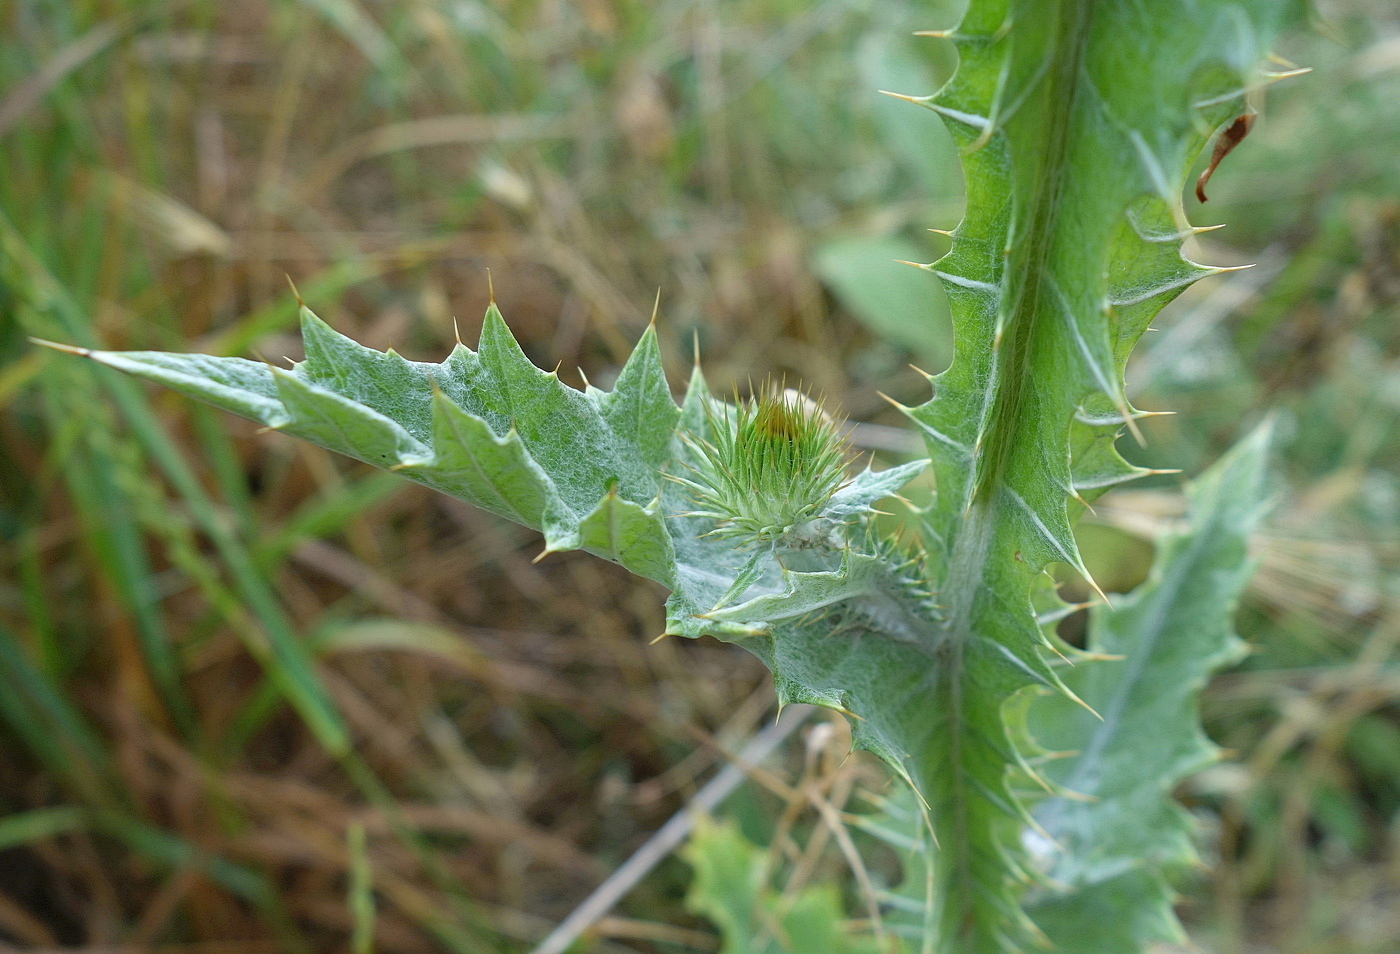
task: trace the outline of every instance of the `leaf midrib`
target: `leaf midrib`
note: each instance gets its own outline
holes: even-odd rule
[[[971,800],[984,797],[968,774],[964,751],[978,745],[966,714],[965,649],[978,634],[973,626],[977,595],[985,583],[987,565],[997,557],[998,493],[1018,444],[1043,439],[1024,402],[1031,379],[1035,333],[1054,234],[1053,228],[1068,169],[1070,119],[1088,32],[1091,0],[1062,0],[1056,13],[1056,35],[1047,52],[1053,64],[1040,81],[1047,85],[1039,98],[1052,113],[1044,120],[1045,142],[1036,152],[1041,170],[1029,208],[1029,228],[1019,230],[1009,250],[1003,286],[1017,289],[1011,304],[1000,311],[994,340],[993,374],[997,384],[975,445],[973,478],[967,491],[964,521],[950,555],[946,584],[951,601],[947,651],[950,715],[945,753],[955,774],[946,831],[952,834],[943,850],[953,852],[952,869],[957,873],[943,882],[954,890],[943,922],[957,924],[952,933],[966,938],[997,927],[980,923],[973,913],[983,881],[974,871],[980,866],[970,827],[974,824]],[[926,772],[939,771],[937,765],[926,765]]]
[[[1088,21],[1093,0],[1060,0],[1056,37],[1047,53],[1053,65],[1044,75],[1047,87],[1041,99],[1050,112],[1044,122],[1045,142],[1036,152],[1042,174],[1037,178],[1028,218],[1029,226],[1012,237],[1003,286],[1016,289],[1010,303],[998,313],[998,326],[993,340],[995,392],[976,444],[975,472],[970,494],[971,501],[986,503],[993,498],[1018,444],[1024,445],[1024,434],[1035,430],[1035,422],[1026,420],[1025,393],[1031,383],[1035,333],[1048,278],[1047,264],[1057,233],[1054,226],[1069,166],[1071,120],[1088,33]]]

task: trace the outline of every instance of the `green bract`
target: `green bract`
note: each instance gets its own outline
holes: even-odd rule
[[[547,550],[586,549],[668,586],[667,633],[738,642],[772,669],[779,702],[811,702],[852,714],[855,744],[882,757],[916,791],[922,850],[907,888],[890,893],[891,920],[915,951],[943,954],[1015,954],[1057,942],[1066,953],[1127,954],[1179,936],[1166,875],[1190,863],[1189,837],[1169,792],[1181,776],[1214,756],[1194,720],[1194,696],[1209,670],[1233,651],[1227,616],[1244,580],[1244,539],[1257,516],[1264,440],[1254,439],[1199,485],[1196,522],[1187,535],[1168,541],[1150,587],[1094,612],[1089,657],[1059,643],[1052,624],[1066,613],[1047,572],[1057,562],[1085,573],[1071,525],[1085,501],[1143,473],[1119,456],[1115,440],[1137,417],[1124,392],[1127,355],[1160,309],[1197,279],[1222,271],[1189,261],[1182,244],[1195,233],[1181,205],[1183,182],[1212,132],[1245,111],[1247,93],[1275,76],[1258,70],[1276,34],[1304,12],[1291,0],[974,0],[949,38],[961,57],[956,76],[936,94],[914,100],[942,117],[961,148],[969,202],[948,254],[925,269],[944,283],[957,345],[928,402],[904,410],[929,449],[937,496],[918,522],[924,552],[911,560],[875,531],[873,508],[924,469],[928,460],[847,478],[839,433],[804,406],[769,397],[717,407],[697,369],[678,407],[663,375],[656,335],[649,328],[611,391],[572,389],[528,362],[492,305],[476,352],[461,346],[436,365],[364,349],[303,311],[306,360],[289,371],[235,358],[85,351],[95,359],[405,476],[541,531]],[[701,908],[732,912],[732,899]]]
[[[701,508],[687,515],[717,520],[719,524],[710,535],[759,542],[771,542],[794,536],[797,530],[821,515],[838,489],[847,482],[845,441],[836,423],[808,399],[794,391],[775,393],[769,388],[752,398],[706,416],[712,438],[689,437],[686,442],[701,455],[688,477],[673,474],[673,478],[694,492],[696,504]]]

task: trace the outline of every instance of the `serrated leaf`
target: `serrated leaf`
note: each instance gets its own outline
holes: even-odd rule
[[[594,510],[578,523],[578,546],[598,554],[612,554],[618,563],[639,575],[673,586],[675,558],[670,536],[655,505],[644,507],[609,492]]]
[[[433,452],[402,459],[394,468],[407,476],[521,524],[542,529],[551,522],[544,514],[557,495],[553,491],[552,482],[530,455],[524,444],[513,430],[499,437],[482,418],[471,415],[439,392],[434,398],[432,440]]]
[[[1192,504],[1189,527],[1161,539],[1151,579],[1110,609],[1101,605],[1093,611],[1088,651],[1113,658],[1067,671],[1064,680],[1098,715],[1056,696],[1034,701],[1027,716],[1040,745],[1066,756],[1048,762],[1041,774],[1066,794],[1043,801],[1034,809],[1048,885],[1030,909],[1036,923],[1067,951],[1108,954],[1140,950],[1153,942],[1177,942],[1184,936],[1172,910],[1172,878],[1195,862],[1190,816],[1170,797],[1175,784],[1219,757],[1199,725],[1198,696],[1210,672],[1239,657],[1242,648],[1230,625],[1231,613],[1252,570],[1247,554],[1247,541],[1264,508],[1267,428],[1260,428],[1188,489]]]
[[[703,434],[712,417],[703,378],[697,372],[688,393],[686,419],[669,394],[655,331],[649,328],[624,366],[613,390],[571,388],[527,360],[493,304],[488,310],[477,352],[460,345],[440,364],[408,361],[394,352],[377,352],[334,331],[308,310],[301,311],[306,358],[289,371],[242,359],[143,352],[84,352],[97,361],[151,379],[255,421],[407,477],[543,532],[546,552],[583,548],[670,587],[687,623],[675,631],[694,636],[707,632],[750,633],[764,621],[742,620],[716,627],[698,620],[736,580],[751,555],[704,536],[715,529],[713,522],[685,517],[686,499],[663,473],[692,462],[676,427]],[[833,528],[863,519],[878,499],[894,493],[927,464],[916,462],[881,472],[863,471],[833,497],[819,519]],[[768,578],[769,605],[780,590],[777,562],[752,567],[753,582]],[[836,573],[843,549],[836,545],[825,557],[805,553],[801,559],[823,561]]]
[[[301,321],[307,358],[288,371],[241,359],[143,352],[89,353],[96,361],[151,379],[265,425],[406,476],[543,532],[547,550],[584,548],[667,585],[673,585],[675,556],[661,506],[661,467],[671,456],[679,410],[667,391],[654,332],[648,329],[612,391],[572,389],[527,361],[493,304],[488,310],[477,353],[459,345],[441,364],[415,362],[365,347],[336,332],[303,307]]]
[[[784,572],[781,576],[781,590],[754,597],[739,605],[709,611],[704,617],[709,621],[730,622],[747,621],[771,627],[773,622],[799,617],[842,604],[846,612],[857,612],[871,620],[879,618],[879,631],[887,638],[915,642],[925,633],[928,620],[909,612],[911,604],[900,593],[906,583],[897,579],[887,561],[876,555],[847,550],[842,556],[840,565],[833,570]]]
[[[834,493],[828,503],[824,514],[829,517],[842,517],[868,513],[875,504],[884,499],[897,495],[900,490],[920,475],[928,466],[928,460],[918,460],[877,472],[866,469]]]
[[[290,372],[273,368],[273,375],[282,408],[289,418],[289,424],[279,429],[294,430],[297,436],[335,451],[380,467],[391,467],[404,460],[420,458],[428,450],[396,421],[350,398],[308,382]]]

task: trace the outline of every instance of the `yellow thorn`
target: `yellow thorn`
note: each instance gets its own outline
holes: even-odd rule
[[[1117,654],[1085,651],[1081,650],[1078,655],[1083,661],[1116,662],[1120,662],[1127,658],[1124,654]]]
[[[897,774],[908,784],[918,800],[921,807],[921,815],[934,847],[938,848],[940,844],[937,833],[934,828],[929,814],[932,808],[902,764],[896,770]]]
[[[585,385],[585,387],[591,387],[591,383],[589,382],[583,369],[580,366],[577,370]]]
[[[487,268],[486,271],[488,283],[488,292],[490,304],[495,304],[494,286],[490,268]]]
[[[898,264],[903,264],[915,267],[921,270],[928,271],[931,267],[928,265],[905,260],[895,259],[894,262]]]
[[[654,327],[659,313],[659,304],[661,292],[661,288],[658,287],[655,298],[651,318],[649,323],[649,327]]]
[[[452,319],[454,328],[454,336],[458,345],[463,345],[462,339],[461,339],[457,316],[454,315]]]
[[[538,555],[531,560],[532,564],[537,564],[553,552],[547,545],[546,548]]]
[[[648,645],[655,645],[664,639],[671,636],[675,635],[668,632],[663,632],[648,643]]]
[[[1049,648],[1055,655],[1067,665],[1074,666],[1073,662],[1061,652],[1058,646],[1048,638],[1042,636],[1041,641],[1042,645]]]
[[[1092,515],[1098,516],[1096,512],[1090,503],[1084,499],[1077,489],[1072,490],[1072,496]]]
[[[912,35],[918,37],[941,38],[951,39],[955,35],[955,31],[951,29],[945,29],[941,30],[929,30],[915,31]]]
[[[879,391],[876,392],[878,396],[900,411],[907,411],[910,409],[891,397]]]
[[[91,357],[93,353],[92,349],[59,343],[31,336],[27,338],[30,343],[49,348],[60,352],[72,354],[84,357]]]
[[[973,153],[978,151],[986,145],[998,130],[998,116],[994,114],[989,118],[985,127],[978,137],[962,151],[966,153]],[[999,101],[993,104],[995,108],[999,109],[1000,105]]]
[[[692,334],[693,336],[693,367],[698,368],[700,364],[700,355],[698,337],[698,329],[694,329]]]
[[[1061,683],[1057,688],[1062,692],[1073,702],[1077,704],[1090,713],[1096,718],[1103,722],[1103,717],[1091,706],[1070,689]]]
[[[1044,790],[1047,795],[1054,796],[1059,794],[1052,785],[1022,759],[1019,766],[1031,779],[1035,784]],[[1034,819],[1027,816],[1035,831],[1052,844],[1058,844],[1055,839],[1038,824]]]
[[[878,90],[881,94],[886,95],[899,100],[923,106],[927,104],[927,97],[920,98],[885,90]]]
[[[948,230],[934,228],[930,228],[926,231],[951,239],[955,238],[953,232]]]
[[[305,303],[290,275],[285,275],[289,285],[297,301],[299,308],[306,308]]]
[[[1295,67],[1295,68],[1264,74],[1266,84],[1271,83],[1309,73],[1313,71],[1311,67]]]
[[[1139,447],[1146,447],[1146,441],[1141,431],[1138,427],[1134,416],[1123,407],[1119,409],[1121,414],[1123,414],[1126,425]]]
[[[1082,561],[1080,566],[1076,568],[1080,573],[1085,581],[1109,609],[1113,610],[1113,605],[1107,596],[1102,590],[1087,569],[1083,567]]]

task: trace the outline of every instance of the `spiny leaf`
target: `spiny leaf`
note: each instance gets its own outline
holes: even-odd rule
[[[1189,815],[1170,797],[1176,783],[1219,757],[1199,725],[1198,695],[1211,671],[1239,657],[1242,647],[1229,625],[1232,610],[1252,570],[1247,554],[1247,540],[1264,509],[1267,427],[1252,434],[1188,489],[1192,507],[1189,527],[1161,539],[1151,579],[1111,609],[1097,606],[1092,615],[1088,650],[1113,658],[1069,671],[1064,681],[1101,716],[1096,718],[1058,696],[1036,699],[1027,715],[1039,743],[1066,756],[1048,762],[1042,773],[1066,794],[1040,802],[1034,813],[1042,835],[1035,836],[1048,884],[1032,901],[1031,916],[1064,950],[1085,954],[1111,954],[1139,950],[1153,942],[1180,942],[1185,938],[1173,912],[1170,879],[1195,862]]]
[[[1006,700],[1027,687],[1060,687],[1030,596],[1033,583],[1049,563],[1065,563],[1086,575],[1070,525],[1080,502],[1140,473],[1117,454],[1113,438],[1137,416],[1124,395],[1123,369],[1128,353],[1157,311],[1192,282],[1215,271],[1184,259],[1180,245],[1191,232],[1179,201],[1187,170],[1213,128],[1240,112],[1245,91],[1263,79],[1255,69],[1280,26],[1299,15],[1301,4],[1254,2],[1093,3],[1088,0],[974,0],[951,37],[961,58],[958,72],[937,95],[915,100],[940,114],[962,149],[969,204],[947,256],[927,268],[941,278],[952,307],[956,351],[951,367],[933,379],[934,398],[907,412],[926,438],[938,491],[924,534],[943,617],[930,637],[928,675],[913,698],[933,716],[904,718],[916,731],[899,739],[939,837],[934,948],[940,952],[997,952],[1027,948],[1042,941],[1016,900],[1031,877],[1020,841],[1027,808],[1012,785],[1013,776],[1029,774],[1019,748],[1030,735]],[[895,697],[864,701],[847,692],[845,702],[874,731]]]
[[[488,310],[477,353],[459,345],[441,364],[422,363],[366,348],[337,333],[304,307],[301,316],[306,359],[287,371],[243,359],[137,352],[90,352],[95,360],[157,381],[232,412],[410,478],[544,532],[547,551],[582,547],[663,583],[673,583],[674,555],[660,504],[661,464],[670,458],[679,411],[667,392],[654,332],[649,329],[622,372],[616,391],[576,391],[528,362],[493,304]]]
[[[669,392],[654,328],[647,329],[610,392],[589,386],[581,393],[529,363],[493,304],[487,312],[477,352],[460,345],[440,364],[408,361],[396,353],[371,350],[334,331],[304,307],[301,316],[306,359],[285,370],[242,359],[141,352],[80,352],[99,362],[150,379],[276,429],[400,474],[544,533],[546,553],[582,547],[672,588],[674,633],[693,637],[709,633],[732,637],[763,632],[837,599],[871,597],[869,555],[847,555],[846,531],[859,540],[874,504],[917,475],[927,462],[916,462],[878,473],[865,469],[811,509],[815,537],[799,540],[800,553],[787,555],[804,585],[787,587],[783,544],[757,554],[713,538],[717,521],[685,514],[692,504],[665,472],[693,472],[699,462],[677,428],[706,440],[731,411],[710,398],[698,370],[690,383],[684,420]],[[728,609],[721,620],[704,618],[741,577],[756,616]],[[906,583],[892,576],[887,582],[897,602]],[[814,604],[809,594],[820,586],[833,596]],[[841,459],[840,451],[826,448],[823,467]]]

